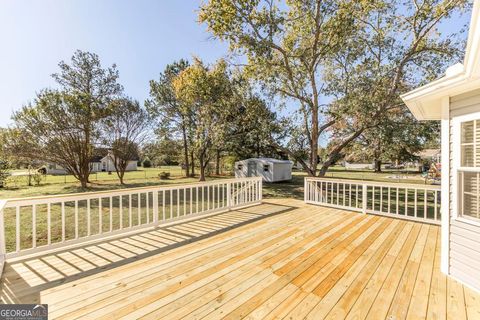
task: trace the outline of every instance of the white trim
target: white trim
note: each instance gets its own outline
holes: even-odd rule
[[[452,218],[458,221],[476,226],[480,226],[480,219],[479,221],[467,219],[458,215],[459,197],[462,196],[459,191],[458,173],[459,171],[479,173],[480,168],[464,167],[461,166],[461,124],[465,122],[480,120],[480,112],[476,112],[474,113],[452,117],[451,121],[452,123],[452,139],[453,149],[452,168],[453,172],[452,179],[452,194],[454,195],[452,201]],[[475,132],[473,132],[474,140],[475,141]],[[475,158],[475,148],[474,150],[474,160]]]
[[[450,101],[449,97],[443,97],[441,103],[442,116],[441,123],[441,143],[442,147],[441,152],[442,172],[441,177],[441,254],[441,271],[449,275],[449,255],[450,233],[450,205],[449,201],[450,193],[450,120]]]

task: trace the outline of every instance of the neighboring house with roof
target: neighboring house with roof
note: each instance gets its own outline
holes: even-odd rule
[[[114,158],[110,150],[100,149],[95,152],[96,153],[90,162],[91,172],[102,172],[115,171]],[[68,174],[67,170],[60,165],[55,163],[48,163],[40,170],[44,169],[45,174],[59,175]],[[128,161],[126,171],[135,171],[138,169],[137,165],[138,159],[132,159]]]
[[[441,268],[443,272],[471,287],[480,290],[480,1],[476,0],[474,3],[464,63],[454,65],[447,69],[445,76],[439,79],[405,94],[402,98],[416,118],[420,120],[441,120],[441,147],[442,175],[441,180],[442,190],[441,194],[442,242]]]

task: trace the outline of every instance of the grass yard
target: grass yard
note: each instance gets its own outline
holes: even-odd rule
[[[180,167],[161,167],[141,170],[127,173],[125,185],[120,185],[115,174],[110,175],[104,172],[92,175],[92,186],[87,191],[92,192],[127,188],[181,184],[197,182],[198,178],[184,178]],[[26,184],[8,187],[0,191],[0,199],[85,192],[80,186],[78,182],[61,182],[66,177],[58,176],[50,176],[39,186],[27,186]],[[425,183],[419,174],[405,174],[406,179],[391,179],[393,172],[376,173],[362,170],[348,171],[342,168],[335,167],[327,173],[327,177],[390,182]],[[294,171],[291,181],[276,183],[264,183],[263,194],[265,198],[288,198],[303,199],[303,193],[305,172]],[[92,200],[91,207],[93,213],[90,218],[91,234],[99,233],[99,226],[100,216],[98,208],[102,207],[102,228],[104,232],[117,229],[119,225],[119,210],[118,199],[113,198],[112,209],[113,216],[118,218],[110,222],[109,199],[103,197],[101,207],[97,200]],[[32,223],[31,208],[26,208],[20,212],[21,245],[23,249],[32,246],[32,238],[31,229]],[[51,238],[53,243],[62,240],[61,215],[61,209],[59,205],[52,205],[51,212]],[[37,206],[37,245],[46,244],[46,235],[47,225],[46,214],[47,210],[46,206]],[[5,210],[5,219],[7,246],[10,251],[14,249],[15,212],[11,210]],[[65,203],[66,240],[73,239],[74,235],[74,203]],[[87,235],[86,201],[78,203],[79,209],[79,237]],[[135,212],[132,217],[132,225],[143,223],[148,219],[152,219],[152,209],[148,212]],[[160,180],[158,176],[159,172],[171,172],[171,178],[167,180]],[[132,207],[137,207],[139,201],[145,203],[146,199],[132,196]],[[208,180],[231,178],[231,176],[208,176]],[[175,204],[166,211],[176,214],[178,209]],[[400,195],[400,208],[404,205],[405,195]],[[219,203],[219,199],[211,199],[212,205]],[[127,221],[127,213],[123,212],[123,220]],[[380,195],[376,195],[376,207],[378,199]],[[180,199],[180,204],[185,200]],[[433,210],[429,208],[428,213]]]
[[[95,173],[91,175],[92,186],[86,191],[102,191],[138,187],[188,183],[197,182],[198,178],[186,178],[181,168],[177,166],[167,166],[158,168],[141,168],[137,171],[133,172],[127,172],[125,176],[126,185],[120,185],[115,172],[110,175],[106,172]],[[18,176],[14,179],[18,182],[11,181],[7,182],[7,188],[0,189],[0,199],[14,198],[36,196],[74,193],[79,192],[84,192],[77,181],[71,176],[59,176],[47,175],[45,180],[42,180],[41,184],[37,186],[28,186],[26,182],[26,176]],[[335,178],[361,180],[384,182],[394,182],[420,184],[425,184],[424,179],[417,173],[408,172],[402,173],[394,170],[377,173],[366,170],[346,170],[342,167],[332,167],[326,174],[326,178]],[[291,181],[276,183],[264,183],[264,197],[292,197],[298,199],[303,199],[303,180],[306,174],[300,171],[294,171],[292,177]],[[157,175],[162,172],[170,172],[170,179],[161,181]],[[221,178],[233,178],[230,176],[213,176],[206,179],[209,180]]]

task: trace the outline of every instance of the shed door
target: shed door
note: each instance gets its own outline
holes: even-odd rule
[[[248,162],[248,169],[247,176],[251,177],[252,176],[257,176],[257,166],[256,162]]]

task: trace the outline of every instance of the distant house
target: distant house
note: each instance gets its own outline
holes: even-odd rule
[[[441,158],[441,149],[425,149],[415,154],[421,159],[423,159],[439,163]]]
[[[100,149],[96,151],[97,155],[94,156],[90,162],[91,172],[102,172],[115,171],[114,158],[110,150]],[[55,163],[47,163],[41,170],[46,174],[58,175],[67,174],[67,170],[60,165]],[[132,159],[128,161],[126,171],[135,171],[138,169],[137,164],[138,159]]]

